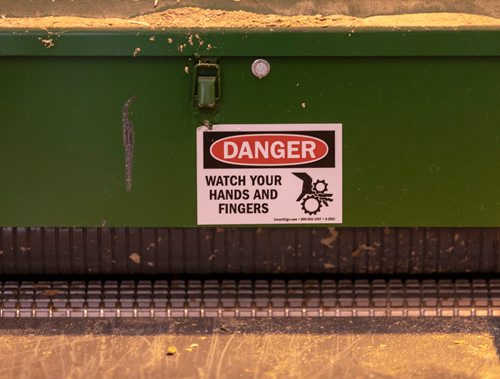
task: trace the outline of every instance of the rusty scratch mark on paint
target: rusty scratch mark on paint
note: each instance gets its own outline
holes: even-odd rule
[[[136,100],[136,96],[131,96],[125,103],[122,110],[122,134],[123,144],[125,151],[125,182],[127,191],[131,191],[132,185],[132,177],[133,159],[135,139],[134,131],[134,127],[133,123],[129,119],[129,108],[132,103]]]

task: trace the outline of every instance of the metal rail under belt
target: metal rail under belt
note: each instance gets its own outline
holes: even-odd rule
[[[98,281],[82,281],[2,282],[0,289],[0,318],[24,318],[37,317],[70,318],[78,317],[91,318],[117,318],[121,317],[144,318],[215,317],[368,317],[391,316],[401,317],[414,316],[500,316],[500,279],[444,280],[392,280],[379,280],[214,280]]]

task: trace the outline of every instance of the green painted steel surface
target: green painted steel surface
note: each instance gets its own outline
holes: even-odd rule
[[[346,34],[290,32],[286,43],[282,33],[267,35],[267,45],[253,44],[266,35],[261,33],[212,33],[220,45],[206,53],[218,57],[222,72],[222,96],[217,106],[217,113],[208,117],[215,123],[342,123],[344,139],[344,226],[500,226],[500,106],[500,32],[412,32],[411,37],[421,45],[407,46],[405,33],[359,33],[350,47],[344,40]],[[9,226],[121,226],[191,226],[196,224],[195,129],[207,116],[198,114],[193,106],[192,87],[193,52],[142,48],[138,57],[132,58],[135,34],[82,33],[64,34],[52,49],[43,49],[36,33],[0,34],[0,79],[2,95],[0,105],[0,170],[1,174],[0,225]],[[123,104],[132,96],[138,97],[129,110],[136,129],[132,191],[126,192],[121,117]],[[255,79],[250,70],[254,58],[267,58],[271,64],[271,75],[262,80]],[[155,41],[166,41],[167,37],[185,36],[186,32],[156,33]],[[302,54],[300,47],[312,42],[311,35],[322,36]],[[235,42],[254,39],[245,55],[245,46]],[[397,41],[396,47],[383,45],[383,39]],[[433,36],[438,40],[433,45],[423,44]],[[155,45],[144,33],[144,43]]]
[[[191,30],[151,31],[109,31],[105,32],[85,31],[54,31],[50,33],[39,31],[0,31],[0,56],[132,56],[139,46],[141,50],[137,57],[156,56],[180,56],[189,57],[197,54],[205,57],[236,56],[291,56],[298,57],[321,56],[327,57],[344,56],[500,56],[499,30],[467,30],[449,31],[443,30],[425,31],[421,30],[403,31],[378,31],[374,30],[350,31],[330,29],[274,30],[218,30],[205,29],[200,31]],[[42,41],[51,39],[54,46],[46,48]],[[196,34],[204,43],[199,43]],[[191,36],[192,46],[189,42]]]

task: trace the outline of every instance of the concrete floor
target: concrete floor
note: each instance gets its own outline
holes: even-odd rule
[[[77,378],[84,377],[129,378],[387,378],[500,378],[498,351],[500,344],[500,319],[445,319],[441,318],[393,319],[192,319],[163,321],[147,320],[75,320],[53,319],[25,320],[5,319],[0,321],[0,378]],[[176,346],[177,353],[169,356],[166,349]]]

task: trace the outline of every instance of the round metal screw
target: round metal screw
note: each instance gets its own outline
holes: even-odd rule
[[[271,69],[270,64],[267,60],[263,59],[258,59],[253,62],[251,67],[252,71],[252,72],[257,78],[261,79],[265,77],[269,74]]]

